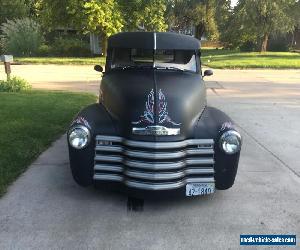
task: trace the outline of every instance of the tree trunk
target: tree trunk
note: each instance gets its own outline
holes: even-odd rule
[[[292,33],[292,36],[290,46],[292,48],[294,48],[295,36],[295,34],[297,30],[296,28]]]
[[[205,29],[205,27],[203,23],[199,23],[201,24],[196,25],[195,30],[195,37],[200,40],[201,40],[202,37],[204,33]]]
[[[105,58],[107,54],[107,41],[108,43],[107,39],[108,40],[107,36],[106,36],[102,34],[101,37],[101,44],[102,54]]]
[[[263,39],[261,47],[261,52],[266,52],[267,51],[267,47],[268,43],[269,35],[268,33],[265,33]]]

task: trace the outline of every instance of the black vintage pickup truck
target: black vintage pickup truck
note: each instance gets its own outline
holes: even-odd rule
[[[190,36],[173,33],[153,32],[124,32],[109,37],[106,63],[99,94],[99,102],[87,107],[80,112],[72,123],[68,131],[68,138],[70,165],[74,179],[79,185],[86,186],[98,183],[120,189],[133,196],[155,195],[167,195],[172,194],[186,196],[202,195],[213,193],[217,189],[228,189],[233,185],[237,171],[242,141],[240,135],[231,119],[223,112],[215,108],[207,106],[206,97],[206,88],[202,77],[212,75],[212,70],[205,70],[202,76],[200,42],[196,39]],[[95,65],[95,70],[102,72],[103,68],[99,65]]]

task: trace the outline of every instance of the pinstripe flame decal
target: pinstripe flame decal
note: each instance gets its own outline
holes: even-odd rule
[[[177,126],[181,125],[181,123],[177,123],[172,120],[169,115],[167,108],[167,103],[166,98],[161,89],[160,89],[158,93],[158,123],[161,124],[165,123],[169,123],[175,126]],[[145,104],[145,110],[143,114],[138,121],[133,122],[131,123],[135,125],[143,123],[152,124],[154,124],[155,123],[154,118],[154,91],[152,88],[149,94],[148,94],[146,103]]]

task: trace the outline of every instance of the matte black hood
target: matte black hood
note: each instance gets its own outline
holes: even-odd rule
[[[193,137],[194,131],[194,126],[206,104],[206,92],[204,84],[199,74],[166,70],[148,70],[150,69],[140,70],[129,69],[125,70],[116,70],[108,73],[102,78],[100,100],[116,122],[120,135],[129,138],[145,140],[155,140],[159,141],[170,140],[181,140]],[[144,127],[158,125],[170,128],[180,128],[180,135],[176,136],[142,136],[132,134],[132,127]]]

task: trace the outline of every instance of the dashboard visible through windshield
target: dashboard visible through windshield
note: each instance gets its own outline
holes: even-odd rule
[[[164,69],[184,71],[197,72],[197,64],[195,51],[191,50],[164,50],[130,49],[121,49],[117,48],[112,51],[112,58],[110,68],[113,69],[118,69],[141,68],[147,68]]]

